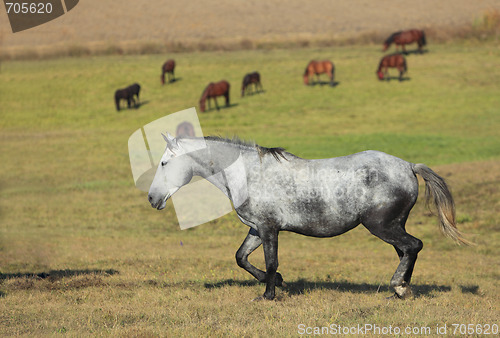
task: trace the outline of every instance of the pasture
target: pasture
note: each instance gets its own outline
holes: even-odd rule
[[[379,46],[180,54],[170,55],[115,56],[3,62],[0,77],[0,164],[0,335],[49,335],[64,333],[73,336],[99,335],[126,336],[296,336],[303,327],[375,325],[381,327],[430,328],[432,334],[446,323],[450,335],[454,324],[500,325],[499,243],[500,183],[500,95],[499,45],[494,43],[457,42],[430,46],[426,55],[407,55],[409,81],[378,81],[375,72],[382,54]],[[289,286],[278,290],[276,301],[250,302],[265,289],[235,263],[234,255],[249,229],[233,213],[185,232],[179,229],[171,201],[161,213],[151,208],[144,193],[134,187],[129,165],[127,139],[134,130],[156,119],[196,105],[204,135],[238,136],[268,147],[282,146],[299,157],[316,158],[339,156],[368,149],[381,150],[415,163],[424,162],[448,180],[456,201],[458,226],[477,247],[459,247],[439,233],[436,217],[424,206],[422,193],[407,223],[408,232],[424,242],[412,279],[415,299],[389,302],[389,281],[399,261],[393,248],[372,235],[361,226],[337,238],[319,239],[281,232],[278,269]],[[224,79],[231,83],[231,107],[214,109],[201,114],[197,103],[207,83]],[[302,76],[306,64],[312,59],[330,59],[335,63],[337,85],[304,86]],[[141,85],[141,107],[115,112],[113,91],[136,82]],[[265,92],[240,98],[242,76],[257,69]],[[161,66],[168,56],[176,59],[176,83],[160,84]],[[249,258],[256,266],[264,267],[261,247]]]

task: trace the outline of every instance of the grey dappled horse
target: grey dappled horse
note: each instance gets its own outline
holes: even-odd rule
[[[456,227],[454,205],[452,196],[444,180],[424,164],[413,164],[379,151],[366,151],[343,157],[313,160],[302,159],[280,148],[267,148],[245,142],[214,137],[198,138],[174,138],[169,135],[163,137],[168,144],[159,164],[148,194],[149,201],[154,208],[163,209],[169,197],[196,176],[204,177],[218,188],[232,201],[239,219],[251,229],[236,255],[237,264],[267,286],[263,298],[272,300],[275,296],[275,286],[283,286],[283,279],[277,271],[278,235],[280,231],[290,231],[312,237],[331,237],[343,234],[361,223],[374,235],[394,246],[400,259],[400,263],[390,282],[397,298],[404,298],[412,293],[409,286],[418,252],[422,249],[422,242],[405,231],[405,223],[418,195],[417,173],[422,176],[426,184],[426,195],[435,201],[442,231],[458,243],[467,244]],[[265,272],[250,264],[247,257],[263,243],[266,268]]]

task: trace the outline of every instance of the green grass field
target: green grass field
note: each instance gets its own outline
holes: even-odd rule
[[[378,82],[375,73],[381,55],[380,46],[175,54],[177,83],[160,86],[160,67],[167,56],[117,56],[3,62],[0,77],[0,335],[115,335],[119,336],[178,335],[244,336],[297,335],[299,323],[308,327],[336,325],[348,326],[370,324],[386,327],[430,327],[434,335],[438,326],[457,324],[500,325],[499,243],[500,183],[500,76],[498,44],[459,42],[431,46],[428,54],[407,56],[409,81]],[[180,231],[171,201],[162,213],[151,208],[144,193],[134,187],[128,157],[127,141],[132,132],[155,119],[196,105],[207,82],[225,79],[231,83],[231,107],[198,115],[205,135],[238,136],[265,146],[281,146],[303,158],[334,157],[368,149],[385,151],[412,162],[424,162],[448,179],[456,199],[459,226],[478,246],[458,247],[439,233],[436,217],[425,208],[422,196],[410,216],[406,229],[425,243],[413,276],[415,299],[404,301],[387,301],[389,281],[398,263],[394,249],[371,235],[362,227],[334,239],[315,239],[287,233],[280,234],[279,269],[288,285],[273,302],[249,302],[265,290],[235,263],[234,254],[249,230],[232,214],[191,230]],[[335,64],[337,86],[303,86],[302,74],[307,62],[311,59],[331,59]],[[140,109],[114,111],[113,91],[137,81],[142,85]],[[239,98],[242,75],[253,70],[260,71],[265,93]],[[260,268],[264,265],[261,247],[249,259]]]

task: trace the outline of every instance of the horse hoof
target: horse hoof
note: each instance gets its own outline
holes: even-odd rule
[[[392,294],[394,295],[385,298],[386,300],[391,301],[399,300],[402,298],[396,293]]]
[[[284,281],[280,273],[276,273],[276,281],[275,285],[279,287],[286,287],[286,283]]]
[[[411,288],[408,286],[404,287],[402,286],[398,286],[396,287],[395,288],[395,292],[393,296],[386,298],[389,299],[403,299],[401,300],[413,298],[413,294]]]

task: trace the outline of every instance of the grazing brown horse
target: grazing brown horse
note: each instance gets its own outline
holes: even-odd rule
[[[226,106],[229,106],[230,102],[229,94],[230,86],[229,82],[223,80],[216,83],[211,82],[207,86],[203,92],[199,102],[201,111],[205,113],[205,103],[208,98],[208,104],[210,110],[210,101],[211,97],[214,100],[217,110],[219,110],[219,107],[217,103],[216,96],[224,96],[226,101]]]
[[[426,45],[426,39],[424,31],[420,30],[412,29],[413,30],[401,31],[392,34],[384,43],[383,51],[386,51],[392,43],[395,43],[397,51],[398,50],[398,46],[402,46],[402,51],[406,54],[405,45],[417,42],[418,46],[418,51],[422,53],[422,47]]]
[[[311,60],[305,70],[303,77],[304,83],[309,86],[309,80],[310,76],[313,80],[313,76],[316,75],[319,83],[319,75],[325,73],[329,76],[330,81],[330,85],[333,85],[334,81],[334,74],[335,70],[334,65],[331,61],[327,60],[321,61]]]
[[[242,98],[244,96],[246,91],[251,90],[251,85],[254,84],[254,88],[256,92],[260,92],[264,90],[263,89],[260,80],[260,74],[257,72],[253,72],[245,75],[242,82],[241,94]]]
[[[405,58],[401,54],[397,53],[396,54],[392,54],[384,56],[381,60],[378,68],[376,72],[380,81],[384,79],[384,73],[389,81],[388,72],[388,68],[396,68],[400,71],[399,80],[402,81],[402,76],[407,70],[407,66]]]
[[[136,83],[134,83],[128,87],[121,89],[116,90],[115,93],[115,102],[117,111],[121,110],[120,109],[120,100],[126,100],[127,102],[127,107],[130,108],[131,106],[132,101],[135,107],[136,105],[136,101],[134,100],[134,96],[137,96],[137,101],[139,101],[140,85]]]
[[[168,59],[162,66],[162,72],[161,79],[162,85],[165,84],[165,75],[167,72],[168,76],[168,82],[176,81],[175,80],[174,70],[175,68],[175,61],[172,59]],[[171,74],[173,79],[171,81],[170,77],[170,73]]]
[[[176,131],[176,137],[183,136],[191,137],[195,137],[195,133],[193,125],[190,122],[184,121],[177,126]]]

